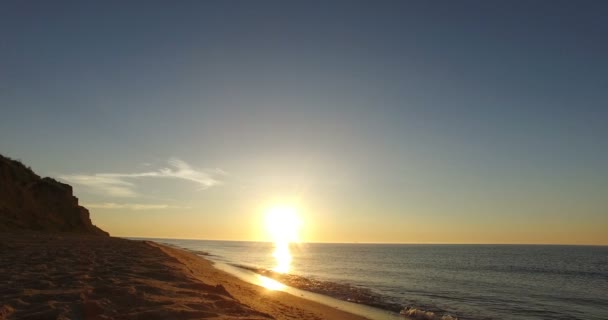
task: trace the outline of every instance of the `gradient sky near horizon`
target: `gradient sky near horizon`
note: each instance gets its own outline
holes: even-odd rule
[[[261,226],[264,209],[276,203],[296,204],[304,221],[301,238],[305,241],[351,242],[608,244],[608,1],[300,1],[3,1],[0,5],[0,153],[22,160],[40,174],[55,177],[72,184],[81,202],[90,209],[94,222],[112,235],[241,240],[267,240]]]

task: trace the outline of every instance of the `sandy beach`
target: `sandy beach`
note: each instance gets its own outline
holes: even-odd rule
[[[212,263],[192,253],[152,242],[137,241],[108,237],[56,234],[56,235],[30,233],[26,234],[0,234],[0,319],[269,319],[335,319],[356,320],[365,318],[282,292],[274,291],[245,282],[223,271],[214,268]]]

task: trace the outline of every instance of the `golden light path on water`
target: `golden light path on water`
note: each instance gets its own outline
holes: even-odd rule
[[[285,273],[289,272],[291,266],[292,258],[290,251],[290,243],[299,241],[298,231],[302,223],[294,206],[281,205],[272,207],[266,212],[266,227],[268,232],[272,238],[274,243],[274,249],[272,255],[276,261],[276,265],[273,269],[274,272]],[[267,288],[273,290],[279,289],[284,285],[272,279],[267,278],[262,280],[262,285]]]
[[[286,273],[289,271],[292,259],[291,254],[289,250],[289,242],[275,242],[275,248],[272,256],[276,259],[277,265],[272,270],[281,273]]]

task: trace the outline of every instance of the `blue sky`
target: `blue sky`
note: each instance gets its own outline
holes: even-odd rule
[[[0,152],[23,160],[39,172],[73,183],[78,197],[91,208],[94,221],[114,234],[232,239],[261,239],[256,222],[263,208],[275,202],[295,202],[305,218],[305,238],[314,241],[606,243],[608,224],[608,60],[608,6],[602,1],[463,1],[299,2],[241,1],[27,2],[0,3]]]

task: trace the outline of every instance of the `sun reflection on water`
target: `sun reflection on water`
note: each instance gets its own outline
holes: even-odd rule
[[[260,275],[256,275],[259,281],[260,285],[267,289],[272,290],[280,290],[286,287],[285,286],[285,285],[273,279]]]
[[[291,254],[289,250],[289,242],[281,242],[277,241],[275,244],[275,248],[272,256],[276,259],[277,265],[272,270],[281,273],[285,273],[289,272],[290,267],[292,259]]]

